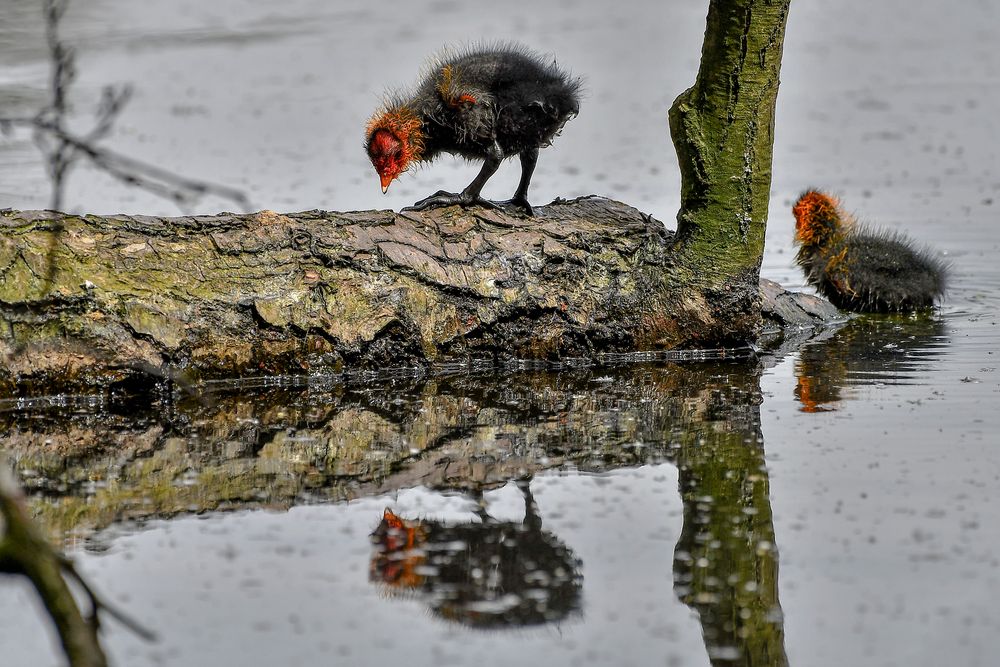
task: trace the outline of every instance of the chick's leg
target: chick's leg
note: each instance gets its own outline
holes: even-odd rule
[[[533,210],[527,199],[527,193],[531,178],[537,161],[538,153],[538,148],[531,148],[520,153],[521,169],[521,177],[517,188],[512,198],[503,202],[496,202],[503,207],[512,206],[520,208],[529,216],[533,215]]]
[[[491,208],[497,208],[496,204],[481,197],[481,190],[490,177],[497,171],[503,158],[502,152],[495,142],[488,151],[480,172],[470,184],[460,193],[451,193],[440,191],[424,199],[418,201],[413,205],[402,210],[423,210],[445,206],[456,205],[464,206],[479,205]]]

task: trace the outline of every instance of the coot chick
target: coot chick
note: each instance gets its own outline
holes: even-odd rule
[[[413,209],[425,209],[456,204],[498,206],[480,197],[482,188],[504,159],[518,154],[522,169],[520,181],[511,200],[499,204],[517,206],[531,215],[527,192],[540,148],[548,145],[569,119],[578,113],[581,82],[519,45],[501,44],[480,48],[470,48],[458,54],[437,58],[413,94],[390,96],[383,108],[376,112],[367,125],[365,136],[366,151],[380,178],[383,191],[414,162],[426,162],[445,152],[484,162],[481,171],[461,193],[440,192],[414,203]]]
[[[795,260],[803,269],[807,279],[824,296],[839,308],[859,312],[902,312],[931,307],[945,293],[948,270],[946,264],[927,250],[917,247],[912,240],[900,233],[866,229],[842,210],[837,200],[822,192],[811,190],[804,193],[793,207],[796,224],[796,241],[800,246]]]

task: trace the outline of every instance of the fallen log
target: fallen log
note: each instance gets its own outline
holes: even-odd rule
[[[629,206],[603,198],[591,197],[539,207],[533,219],[480,208],[394,213],[390,211],[228,214],[169,218],[141,216],[75,216],[46,211],[0,211],[0,354],[0,390],[10,393],[148,378],[180,377],[191,381],[247,375],[329,373],[355,368],[497,363],[512,359],[559,360],[642,350],[743,346],[754,340],[761,328],[761,300],[755,277],[740,274],[720,285],[675,260],[673,235],[659,222]]]

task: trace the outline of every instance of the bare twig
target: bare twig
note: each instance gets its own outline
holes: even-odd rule
[[[77,570],[73,561],[63,555],[59,555],[60,563],[65,574],[75,581],[87,598],[92,611],[89,617],[96,626],[100,626],[98,613],[103,612],[110,616],[141,638],[147,641],[154,641],[158,638],[155,633],[141,624],[121,610],[115,607],[99,596]]]
[[[24,496],[6,460],[0,458],[0,573],[24,575],[31,581],[56,627],[64,651],[72,667],[106,667],[107,661],[98,638],[102,613],[111,616],[144,639],[153,640],[155,635],[122,612],[106,603],[79,573],[71,560],[54,549],[31,521]],[[89,604],[90,613],[84,614],[79,608],[69,585],[70,581],[75,583],[83,593]]]
[[[34,125],[58,140],[61,144],[75,151],[77,156],[85,157],[102,170],[126,184],[139,187],[173,201],[181,206],[195,205],[204,195],[215,195],[237,202],[246,213],[252,207],[247,197],[239,189],[209,183],[181,176],[162,168],[129,157],[108,149],[95,146],[90,139],[74,136],[59,125],[36,121]]]
[[[50,208],[56,211],[63,210],[66,181],[71,170],[81,158],[125,184],[142,189],[172,201],[183,209],[192,207],[205,196],[215,196],[235,202],[245,212],[251,212],[252,206],[246,195],[240,190],[178,175],[168,170],[121,154],[96,144],[111,133],[114,123],[131,97],[131,86],[108,86],[103,89],[95,126],[82,136],[67,130],[66,123],[69,112],[68,91],[76,76],[75,52],[60,39],[59,24],[67,9],[69,0],[42,0],[45,19],[45,36],[51,62],[50,97],[48,104],[31,117],[0,117],[0,134],[9,135],[18,127],[30,128],[36,145],[44,157],[52,188]],[[51,226],[51,240],[46,254],[47,268],[43,293],[48,292],[54,282],[57,268],[56,252],[63,227],[62,219],[55,219]]]
[[[0,134],[9,135],[19,126],[32,129],[34,142],[43,154],[52,185],[51,208],[58,211],[63,209],[65,185],[70,170],[82,158],[127,185],[138,187],[174,202],[181,207],[192,207],[205,196],[215,196],[235,202],[245,213],[253,209],[250,201],[241,190],[179,175],[164,168],[135,159],[96,145],[110,134],[116,121],[131,98],[131,86],[107,86],[103,90],[94,128],[83,134],[76,134],[67,130],[66,121],[71,110],[68,100],[69,89],[76,76],[75,51],[61,40],[58,33],[59,23],[67,8],[69,0],[42,0],[46,24],[45,34],[51,62],[50,97],[48,104],[31,117],[0,117]],[[60,233],[56,225],[54,239]]]

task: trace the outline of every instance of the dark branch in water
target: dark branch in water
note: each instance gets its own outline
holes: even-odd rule
[[[72,667],[105,667],[108,663],[98,638],[103,613],[111,616],[146,640],[155,639],[154,635],[123,613],[104,602],[77,571],[73,562],[53,548],[31,520],[23,494],[5,459],[0,458],[0,573],[23,575],[29,579],[40,597],[55,627],[67,659]],[[90,612],[85,614],[79,609],[69,583],[74,582],[83,592],[89,602]]]

